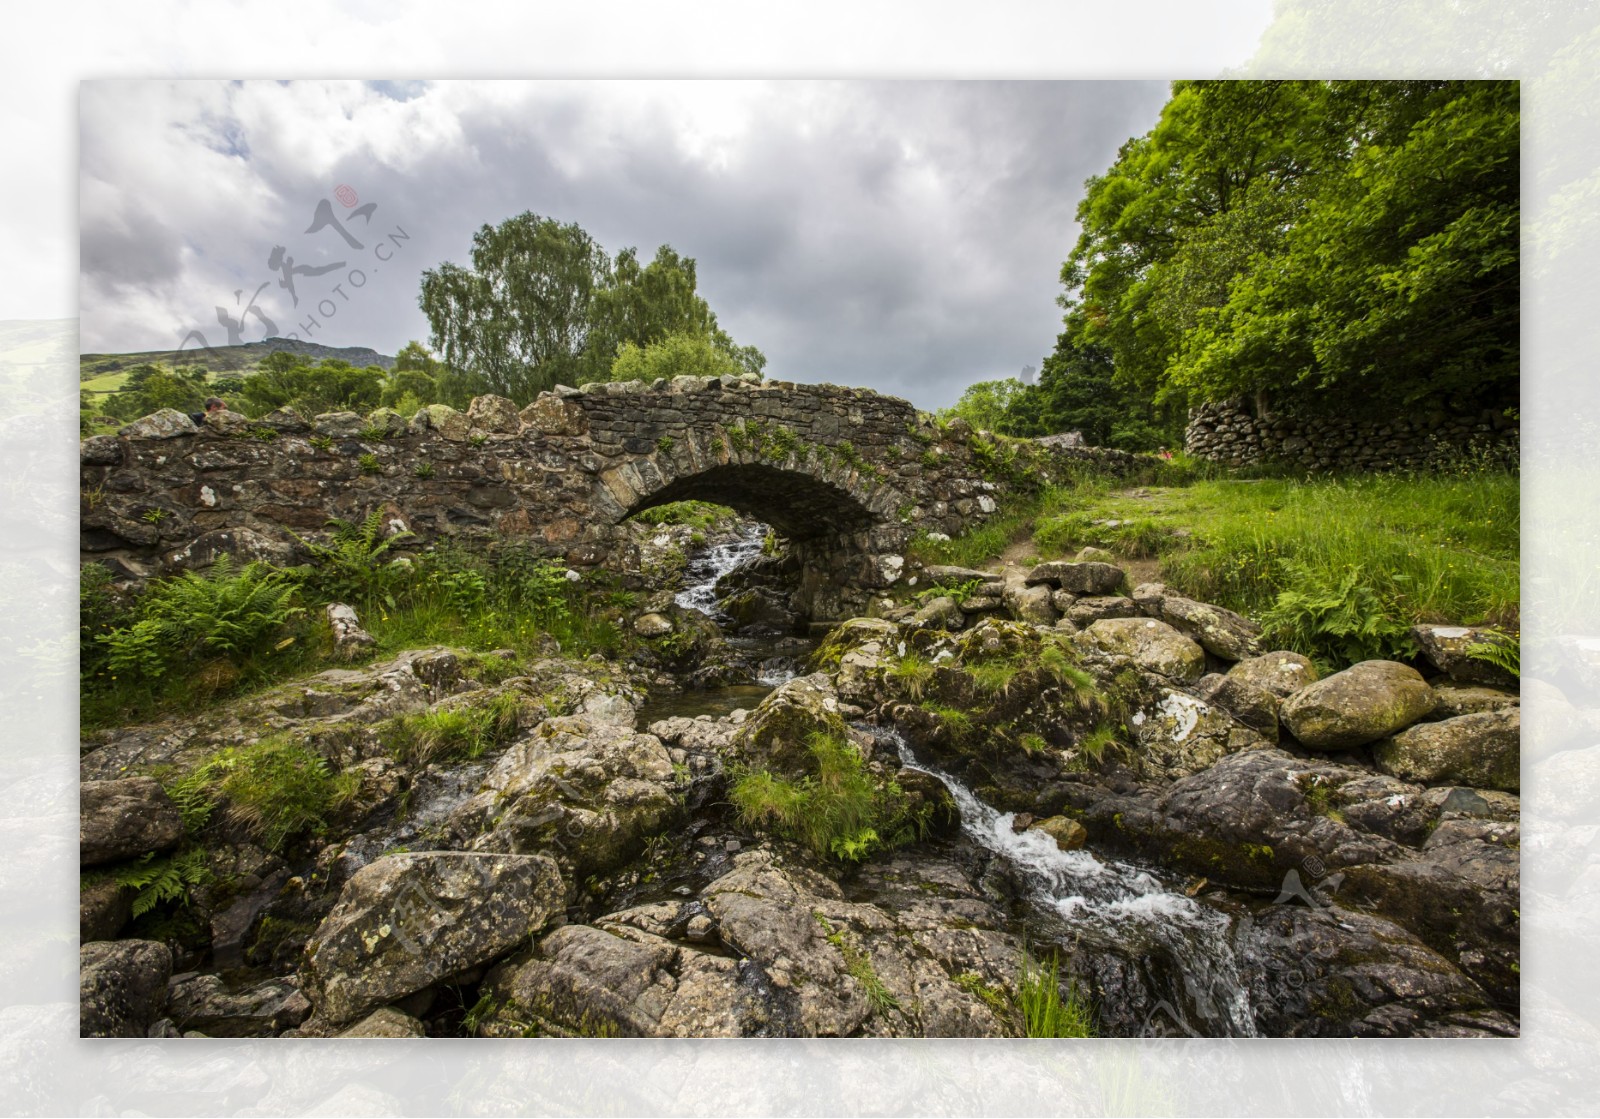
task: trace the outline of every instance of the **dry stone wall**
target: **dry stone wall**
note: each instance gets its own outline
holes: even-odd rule
[[[1209,403],[1191,411],[1184,442],[1188,454],[1233,467],[1276,461],[1315,471],[1387,469],[1424,466],[1473,448],[1514,462],[1519,450],[1517,424],[1496,410],[1465,414],[1436,411],[1399,414],[1379,419],[1335,416],[1311,417],[1272,413],[1259,417],[1247,403]]]

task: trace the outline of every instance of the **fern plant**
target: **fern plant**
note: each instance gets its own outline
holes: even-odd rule
[[[175,660],[205,653],[222,654],[237,662],[264,650],[288,621],[302,610],[294,601],[298,588],[288,575],[256,561],[235,572],[231,556],[221,555],[205,575],[191,571],[154,585],[141,603],[137,620],[94,638],[107,651],[107,667],[112,674],[153,679],[160,677]]]
[[[1325,662],[1348,664],[1370,659],[1405,659],[1417,653],[1406,622],[1392,613],[1380,595],[1363,581],[1363,568],[1352,564],[1336,579],[1299,561],[1283,561],[1288,588],[1281,592],[1273,606],[1263,616],[1263,629],[1269,638]]]
[[[205,884],[213,879],[202,848],[192,847],[170,855],[158,857],[152,852],[100,875],[84,878],[85,885],[108,880],[136,892],[132,902],[132,917],[138,918],[162,905],[173,903],[189,905],[191,888]]]
[[[1492,628],[1488,631],[1489,640],[1469,643],[1464,651],[1470,659],[1495,666],[1515,677],[1520,678],[1520,636]]]
[[[319,594],[331,601],[347,602],[360,607],[369,607],[380,600],[392,609],[396,606],[395,593],[412,575],[408,565],[397,563],[387,555],[395,544],[414,535],[402,529],[386,535],[383,513],[375,509],[359,524],[335,518],[326,523],[333,531],[329,543],[315,543],[295,535],[312,558],[304,572],[306,582]]]
[[[288,575],[260,562],[249,563],[235,574],[231,556],[220,555],[205,576],[191,571],[156,586],[145,604],[147,617],[158,620],[183,652],[209,650],[237,656],[250,653],[275,634],[291,618],[303,610],[294,601],[299,589]]]

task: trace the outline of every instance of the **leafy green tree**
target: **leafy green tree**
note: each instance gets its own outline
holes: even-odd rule
[[[610,281],[610,262],[604,250],[579,226],[525,212],[497,226],[484,225],[473,238],[470,269],[447,262],[423,273],[420,304],[430,323],[433,344],[448,367],[470,371],[483,379],[488,389],[522,403],[558,383],[577,383],[588,338],[594,294]]]
[[[1027,387],[1017,377],[978,382],[969,386],[955,405],[939,412],[941,419],[962,418],[976,429],[1010,434],[1015,417],[1012,412],[1026,392]]]
[[[1359,147],[1344,174],[1328,182],[1285,236],[1282,255],[1254,258],[1219,306],[1203,311],[1176,354],[1167,379],[1178,388],[1210,397],[1306,387],[1393,406],[1430,398],[1504,405],[1514,400],[1519,358],[1519,192],[1517,90],[1513,83],[1452,83],[1401,139]]]
[[[130,420],[167,408],[189,413],[200,411],[209,391],[204,370],[196,367],[171,368],[157,363],[144,363],[133,368],[119,390],[108,397],[105,405],[107,412],[121,419]]]
[[[663,244],[648,264],[641,264],[636,249],[622,249],[614,263],[582,228],[525,212],[496,227],[484,226],[474,238],[471,269],[448,263],[424,273],[420,302],[429,322],[442,373],[433,373],[440,393],[448,396],[466,389],[498,392],[522,403],[558,383],[576,384],[612,378],[618,355],[626,345],[644,349],[671,336],[700,337],[742,369],[759,375],[766,359],[753,347],[739,347],[718,325],[715,315],[697,291],[696,262]]]
[[[710,377],[739,377],[747,372],[745,366],[716,345],[709,336],[691,332],[677,332],[643,346],[625,341],[619,349],[610,371],[610,380],[651,380],[682,375]]]
[[[378,402],[407,416],[426,405],[440,403],[463,409],[470,403],[471,397],[490,390],[482,380],[462,371],[452,369],[434,357],[422,343],[412,340],[397,353],[394,367],[385,379]]]
[[[1154,130],[1125,144],[1108,172],[1090,179],[1078,214],[1083,234],[1062,269],[1067,342],[1078,351],[1096,345],[1109,354],[1117,385],[1164,406],[1232,397],[1311,404],[1319,408],[1389,407],[1426,398],[1489,401],[1513,395],[1517,372],[1518,103],[1516,83],[1425,81],[1178,82]]]
[[[244,379],[238,395],[242,405],[240,410],[259,415],[280,408],[291,407],[307,417],[331,411],[367,412],[378,405],[386,378],[385,372],[378,365],[359,368],[341,360],[329,359],[313,364],[307,355],[279,351],[268,355],[259,364],[257,371]]]

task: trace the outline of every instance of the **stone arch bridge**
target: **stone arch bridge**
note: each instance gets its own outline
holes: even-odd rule
[[[434,405],[407,419],[391,411],[327,414],[308,419],[284,410],[254,421],[227,412],[196,425],[176,411],[158,413],[81,444],[83,559],[105,562],[124,578],[141,579],[211,563],[220,553],[294,563],[300,536],[322,532],[330,518],[358,520],[377,508],[424,543],[443,536],[518,538],[576,568],[626,564],[630,535],[619,527],[633,514],[669,502],[693,498],[727,505],[769,524],[789,541],[803,572],[794,605],[813,619],[834,619],[860,610],[868,598],[906,577],[904,548],[918,529],[954,535],[995,513],[1001,492],[992,446],[958,421],[945,429],[901,399],[837,386],[680,377],[670,381],[603,383],[546,392],[521,411],[503,397],[479,396],[465,413]]]

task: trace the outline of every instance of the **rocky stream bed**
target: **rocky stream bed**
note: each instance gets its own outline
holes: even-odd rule
[[[1026,960],[1058,959],[1061,994],[1081,996],[1102,1036],[1504,1036],[1518,1033],[1518,701],[1514,680],[1461,653],[1473,634],[1463,627],[1419,627],[1417,665],[1370,661],[1322,678],[1303,656],[1263,648],[1253,622],[1150,583],[1133,588],[1106,555],[992,573],[928,567],[918,585],[949,589],[807,637],[785,605],[783,558],[763,555],[764,528],[746,523],[694,553],[671,595],[655,595],[632,624],[656,653],[624,662],[550,655],[515,666],[504,656],[433,647],[295,682],[202,713],[94,734],[83,750],[82,1033],[94,1036],[1005,1036],[1024,1032],[1016,1004]],[[178,848],[192,822],[164,785],[223,752],[273,735],[308,745],[348,786],[319,836],[275,848],[225,803],[202,823],[204,872],[163,920],[131,914],[135,891],[96,870]],[[858,861],[827,857],[742,818],[729,799],[739,773],[804,774],[804,743],[818,731],[847,742],[879,789],[891,786],[919,823],[910,842],[880,845]],[[408,715],[464,709],[498,711],[503,734],[476,758],[396,754],[383,729]]]

